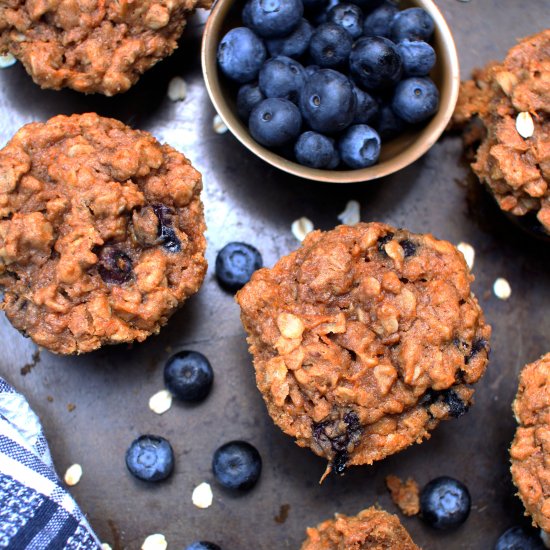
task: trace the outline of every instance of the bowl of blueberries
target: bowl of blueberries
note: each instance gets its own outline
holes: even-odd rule
[[[202,68],[209,95],[219,115],[236,138],[263,160],[284,171],[307,179],[336,183],[367,181],[396,172],[418,159],[436,142],[449,122],[457,100],[459,85],[459,66],[453,36],[433,0],[217,0],[207,21],[202,42]]]

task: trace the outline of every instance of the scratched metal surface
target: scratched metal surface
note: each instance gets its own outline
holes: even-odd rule
[[[509,479],[507,449],[515,428],[510,408],[520,367],[550,349],[550,251],[501,216],[486,197],[464,187],[468,171],[460,162],[461,148],[458,137],[444,137],[428,154],[404,171],[374,183],[343,186],[321,185],[296,179],[272,169],[252,156],[230,135],[217,135],[212,129],[213,111],[203,85],[199,63],[201,17],[197,17],[176,55],[152,69],[128,94],[113,98],[88,97],[69,91],[40,91],[18,65],[0,72],[0,147],[22,124],[62,113],[96,111],[149,131],[185,152],[204,175],[209,264],[227,240],[246,240],[261,249],[267,266],[298,245],[290,231],[291,221],[305,215],[321,228],[332,228],[349,198],[360,200],[362,219],[383,221],[458,242],[467,241],[477,249],[474,288],[494,329],[492,361],[476,392],[476,404],[465,417],[442,424],[430,440],[371,467],[354,468],[342,479],[331,478],[317,485],[325,464],[306,450],[298,448],[271,423],[257,389],[235,302],[218,288],[210,268],[203,289],[176,314],[158,336],[132,347],[110,347],[82,357],[59,357],[38,349],[0,317],[1,350],[0,374],[26,395],[43,421],[59,473],[76,461],[83,466],[84,476],[72,492],[102,540],[117,548],[139,548],[146,535],[164,532],[171,548],[183,548],[193,540],[210,539],[226,549],[298,549],[306,528],[339,511],[352,514],[376,502],[395,513],[383,481],[388,473],[415,477],[421,485],[442,473],[464,480],[473,495],[473,512],[465,525],[451,534],[434,533],[417,518],[403,520],[416,542],[425,549],[489,549],[505,528],[523,522],[522,510]],[[453,30],[464,75],[491,58],[502,58],[515,39],[541,30],[549,14],[549,0],[470,0],[439,0],[439,4]],[[213,392],[204,403],[191,407],[176,404],[164,416],[156,416],[147,407],[148,398],[162,387],[162,365],[172,350],[196,349],[208,355],[217,373]],[[245,438],[256,445],[264,458],[264,471],[259,485],[245,496],[235,497],[216,486],[210,471],[211,454],[219,444],[234,438]],[[147,487],[125,471],[124,452],[134,437],[147,432],[167,436],[174,446],[177,463],[174,477],[164,483]],[[192,489],[203,480],[212,483],[215,503],[207,510],[196,509],[191,502]],[[184,103],[171,103],[166,96],[167,83],[175,75],[183,76],[190,86]],[[499,302],[490,292],[494,280],[502,275],[512,283],[512,297]],[[280,515],[281,505],[289,506],[286,522]]]

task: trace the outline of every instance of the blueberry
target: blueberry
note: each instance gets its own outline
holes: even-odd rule
[[[250,29],[243,27],[239,27],[231,30],[223,37],[218,47],[217,57],[218,63],[223,73],[228,77],[238,82],[243,83],[249,82],[257,78],[259,71],[267,56],[266,50],[262,40],[255,35]]]
[[[157,240],[168,252],[175,253],[181,251],[181,242],[174,230],[172,219],[174,213],[173,210],[162,204],[156,204],[152,206],[153,210],[159,221],[157,233]]]
[[[339,140],[339,151],[343,162],[349,167],[355,169],[371,166],[377,162],[380,154],[381,146],[381,141],[377,132],[369,126],[364,124],[360,124],[349,127]]]
[[[296,105],[287,99],[274,98],[270,98],[263,101],[253,109],[249,119],[249,130],[253,138],[259,143],[268,147],[278,147],[296,139],[300,132],[302,122],[300,112]]]
[[[265,62],[259,73],[259,87],[263,94],[268,98],[278,98],[287,99],[297,104],[305,79],[305,72],[301,64],[294,60],[285,56],[279,56],[270,59]]]
[[[275,38],[287,35],[295,29],[299,24],[303,14],[304,8],[301,0],[250,0],[249,16],[250,20],[250,27],[260,36],[266,38]]]
[[[365,18],[363,32],[366,37],[378,36],[389,38],[391,35],[391,24],[395,15],[400,10],[393,4],[385,1],[381,6],[376,9]]]
[[[166,387],[174,396],[183,401],[190,402],[195,402],[204,399],[210,391],[213,383],[214,373],[212,368],[207,358],[199,352],[191,351],[180,351],[169,358],[164,367],[164,382]]]
[[[405,76],[424,76],[428,74],[436,63],[436,55],[434,49],[427,43],[423,41],[413,41],[406,39],[396,44],[403,62],[403,68]]]
[[[431,37],[434,31],[434,22],[431,16],[423,8],[411,8],[398,12],[394,17],[391,26],[391,37],[396,43],[405,39],[414,40],[419,40],[428,41]]]
[[[362,87],[368,90],[376,90],[386,88],[395,85],[401,77],[402,71],[402,61],[396,46],[388,39],[381,37],[363,37],[356,41],[353,45],[349,60],[351,73],[356,82]]]
[[[261,474],[262,464],[261,456],[255,447],[244,441],[232,441],[223,445],[216,450],[213,457],[212,468],[214,476],[219,483],[223,486],[230,489],[245,490],[251,489],[257,482]]]
[[[377,119],[374,125],[380,136],[383,142],[384,141],[390,140],[402,133],[406,126],[405,122],[395,114],[390,105],[386,103],[382,103],[379,110]]]
[[[377,117],[379,108],[378,103],[371,95],[354,85],[354,93],[356,97],[356,110],[354,118],[354,124],[367,124],[372,122]]]
[[[405,259],[406,258],[411,257],[415,255],[417,250],[417,245],[412,241],[408,239],[404,239],[399,243],[403,250]]]
[[[129,256],[120,250],[110,247],[103,247],[99,253],[98,258],[98,272],[103,281],[109,284],[121,284],[130,280],[133,275],[133,269],[132,262]]]
[[[422,518],[430,525],[435,528],[440,530],[449,529],[457,527],[465,522],[470,512],[471,500],[468,489],[459,481],[450,477],[443,476],[430,481],[422,490],[420,496],[420,505]]]
[[[444,392],[443,400],[449,409],[449,414],[451,417],[458,418],[463,415],[468,411],[468,405],[463,402],[457,393],[454,390],[450,389]]]
[[[266,40],[266,45],[269,52],[272,56],[276,56],[280,55],[290,57],[295,57],[297,58],[303,55],[308,49],[313,31],[311,24],[306,19],[302,19],[300,23],[293,32],[287,36],[282,38],[275,38]]]
[[[324,23],[318,27],[313,33],[310,44],[310,54],[314,63],[324,68],[331,68],[343,65],[347,62],[352,48],[353,42],[351,35],[341,27],[333,23]]]
[[[307,166],[320,169],[325,169],[331,167],[334,163],[336,152],[335,146],[333,140],[321,134],[311,131],[307,131],[299,137],[294,150],[297,161],[301,164]]]
[[[349,3],[340,3],[333,7],[327,14],[327,20],[341,27],[349,33],[354,39],[359,37],[363,31],[363,12],[357,5]]]
[[[251,1],[248,1],[243,8],[241,16],[242,18],[243,25],[249,28],[252,26],[251,9]]]
[[[413,77],[402,80],[396,87],[392,103],[392,109],[398,116],[407,122],[412,123],[418,123],[430,118],[433,114],[437,112],[439,105],[439,93],[437,88],[433,82],[427,77]]]
[[[217,545],[211,542],[205,541],[198,541],[200,542],[195,542],[188,546],[187,546],[185,550],[221,550],[221,548]]]
[[[251,245],[240,242],[230,242],[221,249],[216,258],[215,267],[216,276],[219,283],[224,289],[235,292],[241,288],[248,282],[255,271],[261,268],[263,264],[263,260],[259,251]]]
[[[151,435],[143,435],[133,441],[126,453],[126,465],[131,474],[144,481],[154,482],[164,480],[172,473],[174,465],[174,457],[173,450],[169,442],[163,437]]]
[[[317,65],[309,65],[304,69],[305,71],[306,78],[311,76],[321,68]]]
[[[250,114],[255,107],[265,99],[264,95],[257,84],[244,84],[239,90],[237,96],[237,111],[242,120],[248,122]]]
[[[517,526],[509,529],[500,536],[495,546],[494,550],[544,550],[545,547],[539,537],[534,534],[529,533],[521,527]]]
[[[329,69],[321,69],[306,80],[300,99],[300,108],[304,118],[313,130],[323,133],[335,133],[343,130],[351,124],[355,115],[356,100],[352,85],[348,78],[336,71]]]

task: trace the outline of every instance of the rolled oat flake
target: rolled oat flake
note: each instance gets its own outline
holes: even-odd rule
[[[521,137],[526,139],[532,137],[534,133],[534,123],[532,117],[529,112],[521,112],[517,115],[516,122],[516,128]]]

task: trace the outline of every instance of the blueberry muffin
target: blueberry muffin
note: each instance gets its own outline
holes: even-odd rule
[[[512,478],[528,515],[532,516],[533,523],[550,533],[550,466],[549,462],[550,452],[550,352],[536,361],[525,366],[520,375],[518,391],[512,408],[519,424],[510,449]]]
[[[137,2],[110,0],[79,0],[71,2],[55,0],[32,1],[18,0],[0,0],[0,53],[10,52],[21,61],[35,82],[44,88],[58,89],[66,87],[85,93],[100,93],[110,96],[128,90],[146,70],[174,51],[187,19],[196,7],[209,7],[210,0],[141,0]]]
[[[206,271],[203,207],[200,198],[201,176],[184,156],[167,145],[161,145],[148,133],[131,129],[120,122],[93,114],[54,117],[45,123],[33,123],[22,127],[0,153],[0,284],[4,290],[2,307],[13,326],[52,352],[66,354],[89,352],[105,344],[140,341],[157,332],[187,297],[199,289]]]
[[[472,400],[473,384],[479,380],[486,367],[491,329],[484,321],[483,314],[469,287],[473,279],[462,256],[453,245],[429,235],[420,235],[379,223],[360,223],[354,226],[340,226],[330,232],[311,232],[298,250],[279,260],[273,268],[258,270],[237,296],[256,372],[256,380],[273,421],[302,446],[329,460],[329,468],[341,473],[347,465],[370,464],[424,439],[441,420],[462,415]]]
[[[301,546],[301,550],[383,550],[388,549],[411,550],[419,550],[418,546],[414,544],[409,534],[396,516],[372,507],[352,517],[341,514],[336,514],[334,519],[324,521],[314,528],[307,528],[307,538]]]

